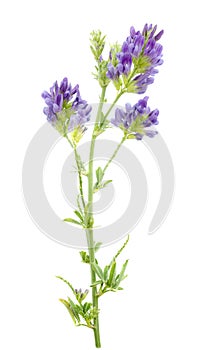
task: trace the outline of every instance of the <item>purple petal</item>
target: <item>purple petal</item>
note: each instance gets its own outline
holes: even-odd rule
[[[51,98],[51,95],[46,91],[44,91],[41,95],[42,98],[46,99],[47,98]]]
[[[164,30],[162,30],[154,37],[155,41],[158,41],[160,39],[164,32]]]

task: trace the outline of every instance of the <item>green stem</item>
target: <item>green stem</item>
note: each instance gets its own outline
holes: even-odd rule
[[[127,86],[125,85],[126,86],[122,89],[120,91],[117,95],[115,99],[109,109],[106,113],[104,117],[103,123],[105,121],[115,105],[121,96],[127,91],[127,87],[131,80],[135,75],[137,72],[137,68],[134,68],[130,76],[128,81],[127,82]]]
[[[68,136],[66,131],[64,135],[64,136],[68,141],[71,147],[74,148],[74,146],[72,142]]]
[[[107,169],[112,161],[116,156],[121,146],[126,139],[126,135],[124,135],[120,143],[119,143],[112,156],[109,160],[105,166],[103,170],[103,178],[104,176],[104,175]]]
[[[80,195],[83,207],[85,210],[85,203],[83,189],[83,182],[82,178],[81,167],[79,159],[79,156],[77,152],[76,147],[74,147],[75,158],[77,166],[79,181],[79,185]]]
[[[96,274],[93,269],[92,265],[95,261],[95,250],[94,245],[93,228],[93,171],[94,151],[96,138],[95,131],[96,126],[100,119],[103,106],[104,99],[105,97],[106,87],[103,87],[101,96],[94,128],[92,135],[90,150],[89,159],[88,183],[88,195],[87,218],[87,227],[86,231],[89,253],[90,260],[91,280],[91,284],[94,284],[96,280]],[[95,344],[97,348],[101,347],[100,335],[99,324],[99,316],[97,315],[94,319],[94,330]],[[97,288],[95,285],[92,289],[92,299],[93,307],[98,311],[98,301]]]
[[[117,95],[115,99],[110,107],[106,113],[104,117],[103,123],[105,120],[106,120],[111,111],[115,105],[116,103],[119,99],[124,93],[126,91],[122,90],[117,94]]]

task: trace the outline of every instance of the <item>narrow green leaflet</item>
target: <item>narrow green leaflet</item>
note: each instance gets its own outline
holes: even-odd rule
[[[111,287],[113,287],[113,283],[115,279],[116,267],[116,261],[114,260],[111,266],[109,277],[108,282],[107,280],[107,285]]]
[[[84,220],[84,219],[80,212],[76,210],[74,212],[75,214],[80,220],[82,223]]]
[[[98,277],[103,281],[104,281],[104,277],[102,269],[100,268],[98,264],[94,263],[91,264]]]
[[[85,302],[83,306],[83,311],[85,315],[90,309],[92,305],[92,303],[86,302]]]
[[[78,322],[80,323],[80,318],[78,313],[78,309],[74,302],[69,298],[68,299],[68,300],[70,304],[70,306],[75,317]]]
[[[81,227],[82,223],[72,218],[66,218],[62,221],[68,222],[79,225],[80,225]]]
[[[118,278],[116,282],[116,288],[118,287],[122,280],[126,278],[125,274],[124,276],[126,268],[128,264],[128,261],[130,260],[126,260],[126,261],[123,265],[120,273]]]
[[[100,166],[96,171],[96,176],[98,184],[99,183],[102,181],[103,176],[103,172]]]
[[[100,166],[98,169],[97,167],[96,174],[96,178],[97,180],[94,186],[94,192],[95,192],[105,187],[110,183],[113,181],[111,180],[107,180],[103,182],[102,182],[104,175],[104,173],[102,169],[101,168]]]
[[[64,277],[58,276],[55,277],[61,280],[65,283],[67,284],[74,294],[75,295],[76,295],[75,290],[71,283],[63,278]]]
[[[59,299],[59,300],[67,309],[75,325],[76,325],[76,321],[75,314],[73,312],[72,308],[70,306],[69,302],[67,302],[67,301],[63,299]]]
[[[101,284],[104,282],[101,280],[97,280],[97,281],[90,285],[90,287],[93,287]]]
[[[112,182],[112,180],[107,180],[102,183],[102,188],[106,187],[108,184]]]
[[[130,238],[129,234],[128,236],[122,247],[120,248],[114,258],[116,259],[122,252],[128,243]]]
[[[110,269],[110,265],[106,265],[108,266],[105,266],[104,271],[104,279],[106,282],[108,278],[108,274]]]
[[[96,253],[98,250],[99,250],[102,245],[102,242],[96,242],[94,248]]]

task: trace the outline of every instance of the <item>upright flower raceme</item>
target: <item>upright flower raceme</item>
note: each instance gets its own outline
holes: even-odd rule
[[[106,75],[107,75],[108,79],[112,80],[118,91],[123,85],[127,92],[142,93],[146,91],[148,85],[153,83],[154,79],[153,76],[159,71],[155,68],[163,63],[162,54],[163,47],[158,42],[163,33],[163,30],[156,34],[157,26],[148,25],[146,24],[143,29],[142,33],[139,31],[135,31],[134,27],[130,27],[130,34],[121,46],[119,51],[117,44],[110,51],[108,67]]]
[[[44,91],[41,96],[43,97],[47,106],[42,110],[47,117],[48,122],[53,125],[62,136],[66,136],[68,133],[72,132],[74,136],[74,141],[78,142],[82,135],[85,129],[84,126],[86,122],[90,120],[90,114],[92,107],[88,105],[86,101],[81,98],[79,90],[79,85],[76,85],[73,89],[67,78],[64,78],[60,84],[60,87],[56,81],[50,89],[50,92]]]
[[[115,112],[115,117],[111,119],[111,123],[117,127],[123,130],[126,138],[130,139],[134,139],[141,140],[144,135],[151,137],[153,137],[157,134],[156,130],[151,129],[151,126],[158,124],[158,117],[159,113],[158,109],[151,111],[150,106],[149,108],[147,104],[148,100],[148,97],[144,97],[144,98],[140,100],[132,107],[128,102],[125,106],[125,110],[117,108]]]

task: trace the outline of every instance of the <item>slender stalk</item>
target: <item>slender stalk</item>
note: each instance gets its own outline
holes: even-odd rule
[[[65,136],[69,143],[72,148],[74,148],[74,146],[72,142],[68,136],[66,131],[64,135]]]
[[[79,181],[79,185],[80,195],[83,207],[85,210],[85,203],[83,189],[83,182],[82,177],[81,168],[79,160],[79,156],[77,152],[76,147],[74,147],[74,150],[75,158],[77,166]]]
[[[122,90],[117,94],[117,95],[115,99],[110,107],[106,113],[104,117],[104,122],[106,120],[111,111],[115,105],[116,103],[119,99],[124,93],[126,91]]]
[[[85,203],[83,191],[83,183],[81,169],[79,160],[79,156],[77,152],[76,145],[73,143],[72,142],[68,136],[68,135],[66,132],[65,135],[64,135],[68,141],[70,145],[72,148],[73,150],[74,148],[75,159],[77,166],[79,181],[79,185],[80,195],[83,207],[84,210],[85,208]],[[78,202],[78,206],[81,206],[80,205]],[[80,211],[82,209],[79,207]]]
[[[123,94],[127,91],[127,87],[129,84],[131,80],[135,75],[137,71],[137,70],[138,69],[134,68],[127,82],[127,86],[126,84],[125,86],[117,95],[115,99],[109,109],[106,113],[104,117],[104,122],[108,116],[115,105],[116,103]]]
[[[105,97],[106,87],[102,89],[102,93],[100,99],[95,125],[92,135],[90,150],[89,159],[88,185],[88,195],[87,218],[87,224],[88,228],[86,230],[87,239],[89,252],[90,261],[91,279],[91,283],[94,284],[96,280],[96,274],[93,269],[92,265],[95,261],[95,250],[94,245],[93,228],[93,168],[95,141],[96,141],[95,128],[100,119],[104,100]],[[99,324],[99,316],[97,315],[94,319],[94,328],[95,344],[97,348],[101,347],[100,335]],[[92,299],[93,307],[98,311],[98,301],[97,288],[95,285],[92,289]]]
[[[121,146],[126,139],[126,135],[124,135],[120,143],[119,143],[112,156],[108,161],[103,170],[103,178],[104,176],[104,175],[107,169],[112,161],[116,156]]]

